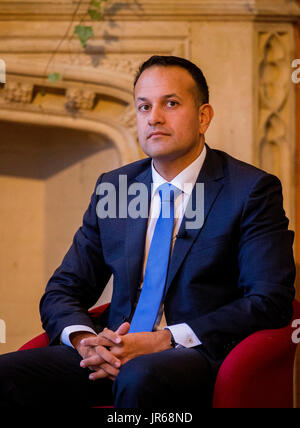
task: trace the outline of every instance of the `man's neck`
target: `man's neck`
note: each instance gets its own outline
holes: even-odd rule
[[[204,142],[198,146],[196,150],[178,158],[174,159],[163,158],[157,159],[153,159],[153,163],[156,171],[166,180],[170,182],[178,175],[198,158],[202,152],[204,146]]]

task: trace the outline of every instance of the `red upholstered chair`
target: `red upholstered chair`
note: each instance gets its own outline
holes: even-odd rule
[[[275,330],[265,330],[257,332],[248,337],[232,350],[223,363],[218,374],[214,392],[213,408],[293,408],[293,375],[295,356],[297,346],[292,340],[292,334],[294,330],[291,322],[288,327]],[[295,300],[293,305],[294,309],[293,320],[300,319],[300,303]]]
[[[292,340],[292,320],[289,326],[281,329],[260,331],[253,334],[244,340],[232,350],[223,363],[218,374],[214,391],[213,408],[293,408],[293,370],[297,345]],[[29,349],[46,346],[49,341],[46,333],[40,335],[23,345],[20,350]],[[300,303],[294,300],[294,314],[293,319],[300,319]],[[92,316],[98,316],[107,308],[108,304],[94,309],[90,312]]]

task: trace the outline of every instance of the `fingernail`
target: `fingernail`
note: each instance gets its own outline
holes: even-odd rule
[[[121,338],[119,337],[117,337],[115,341],[116,343],[120,343],[121,342]]]
[[[90,374],[89,377],[90,380],[94,380],[94,375],[92,374]]]
[[[81,360],[80,365],[83,369],[85,367],[85,363],[82,361]]]
[[[115,364],[115,368],[116,366],[117,368],[121,366],[121,364],[118,360]]]

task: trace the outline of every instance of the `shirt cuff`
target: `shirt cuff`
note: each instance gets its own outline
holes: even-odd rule
[[[190,326],[185,323],[181,323],[183,324],[177,324],[172,326],[168,326],[164,328],[169,329],[171,332],[173,336],[176,343],[186,348],[190,348],[201,345],[202,343],[198,338]]]
[[[97,335],[97,333],[91,328],[87,326],[81,325],[72,325],[74,326],[69,326],[63,329],[63,330],[60,337],[60,341],[64,344],[70,347],[74,348],[71,342],[70,341],[70,336],[72,333],[79,332],[89,332],[94,334]]]

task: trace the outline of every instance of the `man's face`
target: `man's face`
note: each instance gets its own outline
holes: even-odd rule
[[[185,69],[175,66],[170,67],[158,66],[153,66],[142,73],[136,85],[135,92],[135,100],[137,112],[137,120],[139,141],[143,150],[146,154],[154,159],[161,159],[172,160],[177,159],[198,148],[203,142],[201,138],[201,117],[200,113],[201,107],[198,106],[196,100],[197,93],[196,84],[193,78]]]

